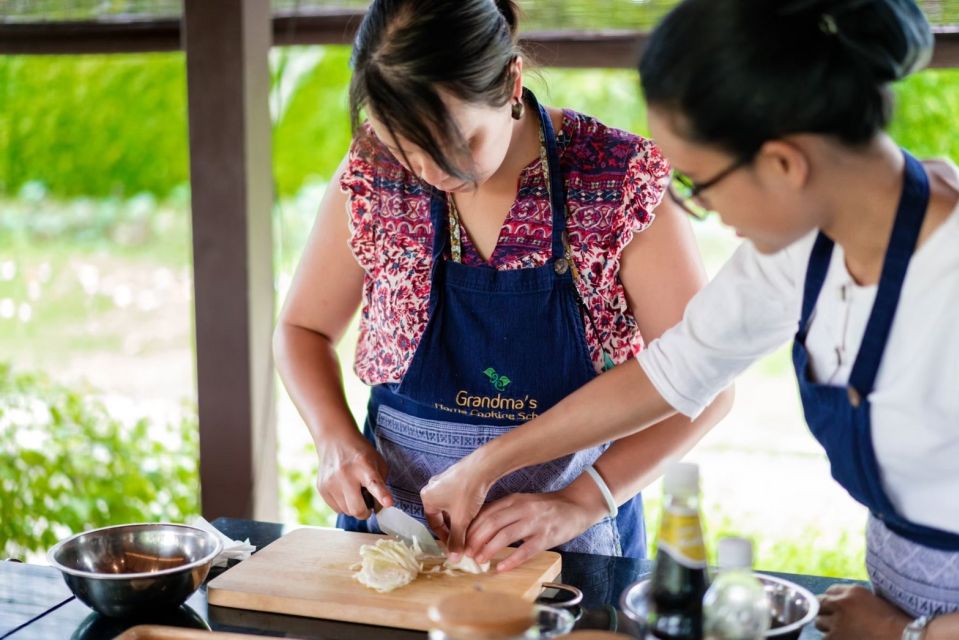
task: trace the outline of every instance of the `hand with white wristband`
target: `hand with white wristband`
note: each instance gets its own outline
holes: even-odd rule
[[[602,495],[608,509],[610,518],[616,518],[618,511],[618,506],[612,493],[605,481],[593,465],[589,465],[584,469],[596,484]]]
[[[597,523],[608,517],[615,517],[617,506],[611,491],[597,471],[591,465],[575,480],[563,489],[555,492],[535,494],[512,494],[485,505],[469,528],[466,554],[481,563],[491,558],[499,551],[515,543],[523,541],[510,557],[498,564],[498,571],[509,571],[541,551],[558,546],[578,536]]]

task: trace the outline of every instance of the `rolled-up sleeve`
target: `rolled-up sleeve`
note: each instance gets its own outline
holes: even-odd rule
[[[694,418],[743,371],[759,358],[771,352],[788,340],[796,331],[802,303],[802,283],[813,237],[807,237],[773,256],[760,254],[750,242],[744,242],[711,282],[690,301],[681,322],[647,345],[636,357],[652,384],[666,401],[682,414]]]

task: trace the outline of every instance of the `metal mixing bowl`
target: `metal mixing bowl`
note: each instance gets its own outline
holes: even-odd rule
[[[798,640],[803,628],[817,616],[819,604],[815,596],[803,587],[784,579],[756,572],[756,576],[764,586],[772,617],[772,627],[763,637],[779,640]],[[646,579],[630,585],[621,595],[620,606],[629,618],[645,627],[649,608],[648,604],[650,581]]]
[[[222,544],[215,534],[191,526],[176,524],[154,523],[121,525],[92,530],[75,535],[56,544],[47,554],[48,562],[62,572],[65,582],[77,598],[98,612],[112,617],[128,617],[180,606],[205,580],[213,560],[222,551]]]

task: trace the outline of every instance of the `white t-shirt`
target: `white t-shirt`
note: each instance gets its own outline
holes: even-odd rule
[[[870,402],[873,440],[885,490],[899,513],[912,522],[959,533],[959,206],[913,254]],[[816,234],[812,234],[775,255],[761,255],[746,241],[710,283],[692,299],[681,322],[638,354],[638,361],[664,399],[684,415],[695,416],[724,388],[754,361],[792,339],[798,327],[808,260]],[[814,311],[806,343],[813,377],[817,382],[846,386],[878,288],[857,286],[846,269],[843,250],[836,244],[825,281]]]

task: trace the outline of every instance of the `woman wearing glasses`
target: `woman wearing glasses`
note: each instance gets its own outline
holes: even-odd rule
[[[376,530],[364,492],[423,520],[419,493],[429,478],[493,438],[534,417],[601,372],[625,362],[674,322],[705,280],[686,219],[672,202],[661,203],[670,172],[658,149],[645,139],[607,127],[587,115],[542,106],[523,86],[523,61],[517,46],[516,7],[508,0],[373,1],[360,27],[354,49],[350,98],[356,137],[336,180],[342,189],[328,189],[275,332],[278,368],[314,439],[319,460],[318,490],[349,530]],[[722,400],[694,422],[680,415],[644,433],[592,447],[504,479],[491,490],[494,505],[535,524],[543,546],[613,555],[644,556],[646,547],[640,489],[660,474],[660,461],[690,447],[730,404]],[[347,408],[334,349],[358,307],[361,311],[355,371],[372,388],[364,439]],[[623,507],[611,514],[601,491],[612,491]],[[358,125],[361,109],[368,115],[368,124]]]
[[[816,623],[830,639],[959,638],[959,615],[934,616],[959,610],[959,251],[959,169],[945,161],[917,161],[882,132],[891,113],[891,85],[928,61],[932,39],[926,19],[911,0],[684,0],[655,31],[639,67],[652,133],[678,172],[672,195],[696,214],[711,209],[748,240],[690,304],[682,321],[631,361],[588,384],[541,417],[481,449],[430,482],[422,497],[429,519],[439,527],[448,518],[451,547],[485,560],[497,549],[522,539],[515,523],[481,504],[488,485],[502,474],[635,431],[677,411],[691,417],[752,362],[792,338],[794,363],[807,422],[829,457],[833,477],[871,512],[867,527],[867,565],[876,596],[862,588],[831,588]],[[504,568],[515,566],[539,547],[528,539]]]

